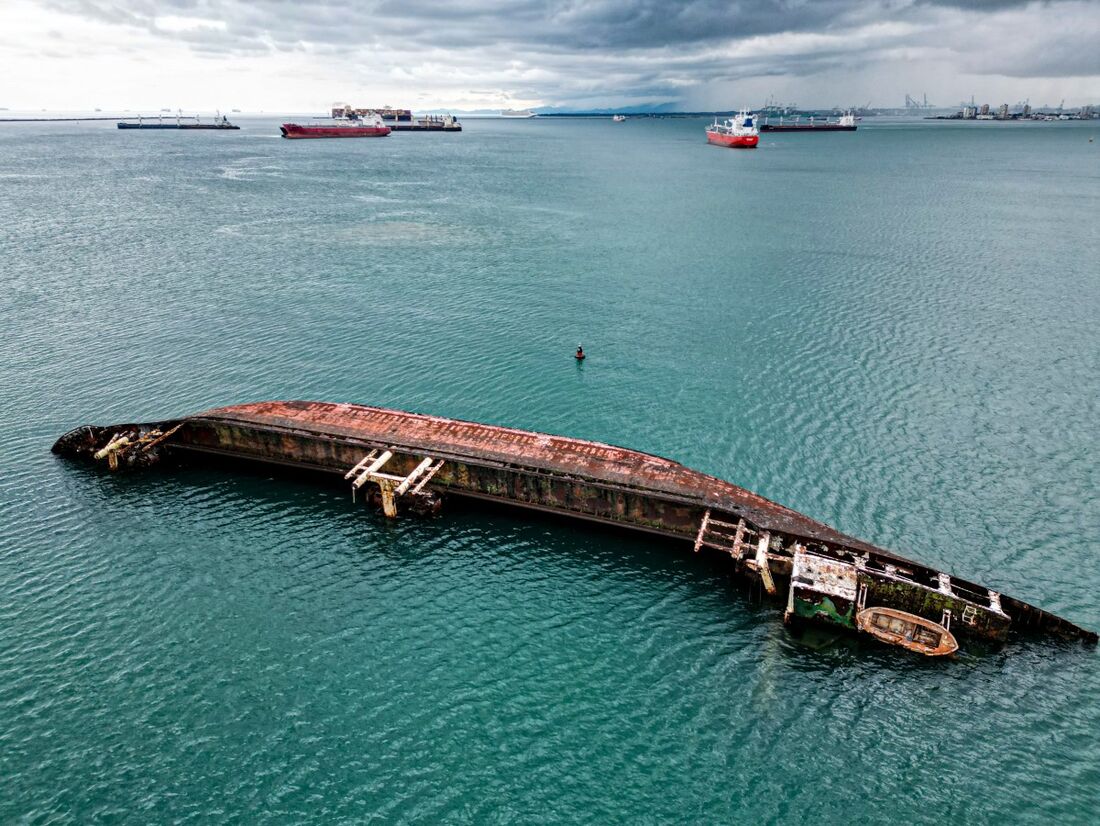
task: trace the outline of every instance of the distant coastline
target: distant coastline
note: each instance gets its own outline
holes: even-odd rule
[[[113,121],[121,119],[122,116],[112,116],[108,117],[100,116],[89,116],[87,117],[59,117],[29,118],[25,117],[19,118],[0,118],[0,122],[61,122],[84,121]]]

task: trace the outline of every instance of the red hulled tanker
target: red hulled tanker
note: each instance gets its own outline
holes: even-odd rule
[[[756,147],[759,141],[759,134],[753,114],[742,109],[735,118],[728,119],[720,123],[716,118],[712,125],[707,126],[706,131],[708,143],[727,147],[748,148]]]
[[[391,130],[377,113],[370,113],[362,117],[354,116],[341,119],[335,119],[330,123],[318,123],[303,125],[287,123],[281,125],[280,130],[283,137],[288,139],[381,137],[389,135]]]

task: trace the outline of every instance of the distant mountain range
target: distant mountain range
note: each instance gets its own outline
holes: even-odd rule
[[[646,104],[627,106],[615,108],[599,108],[581,109],[565,107],[542,107],[531,110],[538,114],[543,115],[605,115],[609,116],[617,114],[669,114],[680,113],[684,111],[681,105],[670,102],[656,104]]]

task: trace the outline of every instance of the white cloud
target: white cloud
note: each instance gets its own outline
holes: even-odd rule
[[[171,15],[153,17],[153,24],[155,28],[163,32],[172,33],[211,31],[227,31],[227,25],[225,21],[190,17],[184,17]]]
[[[855,104],[899,105],[905,93],[927,92],[937,103],[952,103],[972,93],[990,101],[1053,97],[1084,103],[1100,100],[1100,4],[1094,0],[1053,0],[1045,3],[902,0],[588,0],[307,0],[5,0],[0,5],[0,106],[33,108],[162,107],[325,111],[332,100],[462,108],[495,108],[504,105],[621,105],[636,102],[678,101],[691,108],[706,109],[761,102],[769,93],[807,105]]]

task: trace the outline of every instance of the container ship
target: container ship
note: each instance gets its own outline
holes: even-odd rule
[[[356,108],[346,103],[333,103],[331,110],[332,119],[363,118],[373,114],[378,114],[387,124],[412,122],[413,116],[411,110],[388,107]]]
[[[352,113],[347,118],[336,119],[327,123],[316,123],[303,125],[291,123],[282,123],[280,130],[283,138],[291,139],[386,137],[392,132],[377,113],[371,112],[362,117]]]
[[[462,132],[462,125],[452,114],[414,116],[411,110],[388,107],[374,108],[355,108],[345,103],[337,103],[332,106],[331,112],[333,119],[364,118],[376,114],[382,118],[384,124],[394,131],[427,132]]]
[[[851,112],[847,112],[837,120],[831,121],[827,118],[821,119],[811,116],[808,121],[803,122],[798,118],[786,121],[782,116],[777,123],[772,123],[766,118],[760,129],[765,132],[814,132],[837,131],[856,131],[857,127],[855,115]]]
[[[787,624],[811,623],[864,635],[923,655],[939,656],[955,650],[958,639],[999,642],[1025,632],[1097,644],[1097,634],[1028,603],[959,576],[908,559],[851,536],[736,485],[657,456],[604,443],[357,404],[310,401],[265,401],[224,407],[166,421],[78,427],[57,439],[53,453],[94,462],[110,470],[143,469],[154,465],[214,461],[220,466],[280,467],[327,478],[388,517],[437,514],[444,502],[481,501],[647,533],[712,556],[780,608]],[[1040,574],[1047,581],[1060,567],[1054,557]]]
[[[757,146],[759,141],[759,133],[753,114],[742,109],[735,118],[727,119],[721,122],[716,118],[713,124],[706,127],[706,135],[709,143],[721,146],[740,148],[752,148]]]
[[[170,119],[165,121],[161,116],[154,120],[138,116],[137,121],[117,121],[117,129],[137,129],[152,130],[168,129],[191,130],[239,130],[240,126],[230,123],[224,115],[216,117],[210,122],[202,122],[198,116],[186,116],[178,115],[174,121]]]

